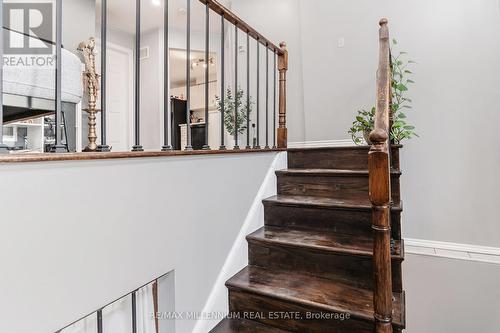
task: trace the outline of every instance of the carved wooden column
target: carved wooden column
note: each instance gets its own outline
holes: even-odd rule
[[[390,213],[390,180],[389,171],[388,136],[387,132],[375,130],[370,136],[373,144],[369,154],[370,184],[370,199],[372,203],[372,224],[374,240],[374,246],[373,250],[374,256],[374,289],[375,333],[388,333],[392,332],[392,279],[390,246],[391,240]]]
[[[288,53],[285,42],[283,42],[279,45],[283,52],[283,54],[279,55],[278,65],[279,75],[279,126],[277,130],[277,148],[287,148],[287,138],[286,115],[286,100],[287,96],[286,81],[287,80],[286,76],[288,68]]]
[[[93,107],[91,106],[91,102],[89,102],[89,107],[88,109],[84,109],[82,110],[88,113],[88,145],[84,148],[83,152],[92,152],[96,151],[98,147],[97,142],[96,122],[98,110]]]
[[[369,163],[369,184],[370,198],[372,205],[372,225],[374,237],[373,259],[374,273],[374,309],[375,333],[392,333],[392,319],[393,303],[392,298],[391,241],[390,204],[391,200],[390,155],[390,138],[389,138],[391,110],[390,111],[391,95],[390,60],[389,39],[389,33],[386,19],[381,19],[380,24],[380,50],[377,80],[377,101],[374,130],[370,135],[370,139],[373,144],[370,150],[368,159]]]
[[[392,94],[392,68],[393,68],[391,52],[389,46],[389,77],[390,81],[389,100],[389,134],[390,144],[394,143],[392,139],[390,137],[390,132],[392,129],[394,122],[394,118]]]
[[[96,151],[98,147],[97,143],[96,120],[97,114],[99,111],[97,108],[97,104],[98,92],[100,84],[100,75],[96,73],[95,50],[95,38],[90,38],[89,42],[81,42],[78,47],[78,51],[80,51],[83,56],[85,64],[85,70],[83,74],[83,79],[84,91],[88,97],[88,107],[82,110],[88,113],[88,145],[84,148],[83,152],[92,152]]]

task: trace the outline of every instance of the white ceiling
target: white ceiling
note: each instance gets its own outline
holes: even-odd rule
[[[205,28],[205,5],[198,0],[168,0],[169,4],[169,28],[175,29],[185,30],[187,17],[185,11],[187,7],[187,1],[191,1],[191,27],[193,32],[202,32]],[[112,29],[123,31],[131,34],[135,34],[135,12],[136,0],[108,0],[108,27]],[[148,31],[157,28],[163,27],[163,8],[165,0],[142,0],[141,15],[141,31]],[[215,33],[220,31],[220,23],[219,16],[212,11],[210,16],[211,24],[210,30]],[[96,17],[100,18],[100,14],[101,0],[96,0],[96,9],[97,13]],[[229,7],[231,0],[219,1]]]

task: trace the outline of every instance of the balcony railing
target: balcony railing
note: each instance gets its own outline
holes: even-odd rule
[[[169,272],[143,285],[129,293],[126,294],[112,301],[93,312],[86,315],[60,329],[56,333],[64,333],[67,329],[71,329],[75,325],[89,319],[95,319],[96,324],[94,329],[98,333],[102,333],[106,331],[103,324],[104,320],[103,311],[122,301],[129,300],[131,309],[130,316],[130,323],[131,331],[135,333],[138,332],[138,315],[149,318],[154,318],[154,325],[157,333],[159,331],[158,316],[160,312],[159,303],[165,301],[160,299],[159,287],[160,283],[167,283],[169,282],[167,278],[170,274],[174,274],[173,272]],[[146,295],[146,299],[151,299],[153,306],[151,313],[139,313],[139,309],[137,297],[140,292],[144,293],[147,292],[151,295]],[[163,295],[168,297],[173,298],[173,295]]]
[[[224,153],[230,151],[257,151],[283,149],[287,148],[286,105],[286,76],[288,68],[288,53],[284,42],[278,46],[241,19],[220,3],[214,0],[199,0],[204,7],[205,45],[204,56],[205,72],[204,107],[205,129],[203,146],[199,149],[204,153]],[[173,149],[186,153],[193,152],[191,110],[193,95],[191,88],[192,63],[191,54],[192,12],[193,0],[186,0],[185,26],[186,30],[185,50],[186,54],[185,72],[186,90],[186,137],[180,148],[173,145],[172,126],[171,94],[169,84],[171,75],[169,66],[170,58],[169,37],[171,28],[169,22],[169,0],[163,2],[163,99],[163,121],[158,124],[162,133],[162,141],[156,149],[145,152],[140,131],[145,129],[141,124],[144,116],[141,106],[141,62],[141,23],[143,1],[135,0],[135,31],[133,93],[133,125],[132,143],[128,152],[112,152],[113,148],[108,142],[109,104],[109,86],[107,82],[109,74],[108,41],[108,0],[101,0],[100,35],[101,50],[100,55],[100,81],[99,85],[100,113],[95,113],[100,123],[100,133],[98,139],[96,129],[92,132],[98,145],[86,153],[76,153],[70,149],[65,138],[64,105],[62,98],[62,65],[63,0],[55,0],[55,37],[54,41],[55,57],[55,82],[52,112],[55,119],[55,139],[49,150],[53,156],[43,154],[36,156],[23,155],[0,157],[0,161],[32,161],[62,159],[79,159],[121,157],[148,156],[162,156],[174,153]],[[219,138],[221,142],[216,146],[209,146],[215,134],[209,130],[210,116],[209,94],[210,68],[211,19],[211,14],[216,13],[220,18],[220,80],[218,90],[220,118]],[[228,52],[226,35],[234,26],[234,66],[228,67],[225,60]],[[9,153],[9,148],[4,144],[2,131],[5,117],[0,99],[0,153]],[[252,125],[250,91],[256,89],[256,123]],[[239,52],[242,36],[245,41],[247,53],[244,59]],[[227,105],[227,88],[232,89],[232,107]],[[235,81],[229,87],[226,77],[229,72]],[[226,140],[229,134],[235,142],[228,148]],[[4,95],[3,82],[0,76],[0,98]],[[97,126],[95,117],[89,124],[91,128]],[[0,55],[4,54],[3,42],[0,41]],[[239,80],[246,76],[246,82],[240,87]],[[261,63],[262,52],[265,52],[265,64]],[[238,94],[239,90],[246,92],[246,97]],[[231,127],[224,119],[232,119]],[[256,50],[252,55],[251,49],[255,44]],[[231,110],[233,114],[228,117],[227,110]],[[246,68],[242,69],[243,62],[246,62]],[[24,110],[28,115],[30,107]],[[252,128],[256,133],[252,135]]]

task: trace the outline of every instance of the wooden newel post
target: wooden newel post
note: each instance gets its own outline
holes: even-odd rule
[[[372,225],[374,237],[373,259],[374,279],[374,315],[375,325],[374,329],[376,333],[392,333],[392,317],[393,307],[391,259],[391,233],[390,210],[391,195],[390,172],[390,138],[389,140],[391,87],[389,38],[388,23],[386,19],[381,19],[380,24],[380,51],[377,81],[377,104],[375,118],[374,131],[369,135],[372,143],[368,158],[369,170],[369,184],[370,198],[372,205]]]
[[[286,81],[287,80],[286,76],[288,68],[288,53],[285,42],[280,43],[280,48],[282,49],[283,53],[279,55],[278,67],[279,73],[279,126],[277,130],[277,144],[278,148],[287,148],[287,138],[286,115],[286,100],[287,96]]]

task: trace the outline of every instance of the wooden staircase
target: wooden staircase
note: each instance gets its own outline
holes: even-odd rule
[[[332,148],[288,149],[288,169],[276,172],[278,179],[278,195],[264,200],[265,214],[265,226],[247,237],[249,248],[249,265],[228,281],[230,316],[210,332],[281,332],[342,333],[374,332],[374,285],[372,217],[372,205],[369,199],[368,147],[339,147]],[[404,246],[401,237],[401,206],[399,180],[401,173],[399,169],[399,147],[394,146],[392,152],[391,182],[392,186],[391,223],[391,249],[393,305],[392,327],[394,332],[401,332],[405,325],[405,305],[401,267],[404,256]]]

